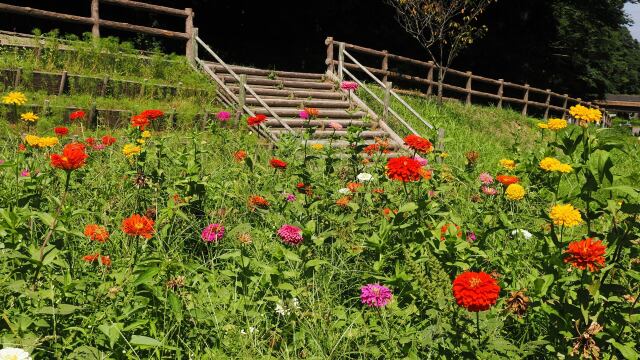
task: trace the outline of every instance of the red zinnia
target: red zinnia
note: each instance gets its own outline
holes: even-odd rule
[[[276,169],[286,169],[287,165],[287,163],[277,158],[272,158],[270,161],[271,168],[272,167]]]
[[[84,234],[92,240],[102,243],[106,242],[109,238],[109,234],[105,227],[95,224],[89,224],[85,226]]]
[[[254,195],[249,198],[248,204],[249,202],[249,207],[252,211],[256,208],[268,208],[270,204],[269,203],[266,199],[261,196],[257,195]]]
[[[98,253],[94,254],[91,254],[83,256],[83,260],[87,262],[92,262],[98,259],[99,255]]]
[[[506,186],[517,183],[519,182],[519,178],[517,176],[507,175],[498,175],[496,178],[496,180]]]
[[[109,256],[103,256],[98,253],[94,253],[96,254],[91,254],[83,256],[83,261],[91,263],[97,260],[99,260],[102,265],[106,266],[110,266],[111,264],[111,260]]]
[[[154,120],[164,115],[164,112],[160,110],[144,110],[144,111],[139,114],[139,115],[148,119]]]
[[[404,143],[412,149],[417,152],[424,153],[429,153],[433,151],[433,146],[431,142],[427,139],[421,137],[417,135],[412,134],[404,137]]]
[[[248,118],[247,121],[248,126],[256,126],[266,121],[267,120],[266,116],[262,114],[257,114],[259,115],[253,116]]]
[[[453,294],[456,300],[457,304],[465,308],[471,312],[477,312],[487,310],[496,303],[499,296],[500,288],[495,279],[485,272],[473,272],[467,271],[457,276],[453,282]]]
[[[380,151],[381,148],[379,144],[374,143],[367,146],[363,149],[363,152],[371,156],[372,155],[377,152]]]
[[[142,131],[144,131],[146,126],[149,124],[149,120],[150,119],[145,116],[139,115],[134,115],[131,119],[131,126],[139,128]]]
[[[362,186],[362,184],[360,183],[352,182],[348,182],[350,183],[347,183],[347,187],[350,191],[354,193],[358,191],[356,190]]]
[[[236,161],[241,162],[245,159],[247,155],[246,151],[242,150],[239,150],[235,152],[233,156]]]
[[[131,236],[141,236],[147,239],[151,238],[154,231],[153,227],[155,222],[145,216],[134,214],[128,218],[124,219],[122,223],[122,230],[127,234]]]
[[[85,139],[85,143],[91,146],[94,146],[95,144],[95,139],[93,137],[89,137]]]
[[[386,166],[387,170],[387,175],[390,179],[395,180],[406,182],[420,181],[423,177],[424,173],[420,164],[417,160],[407,157],[398,157],[389,159]]]
[[[113,137],[109,135],[106,135],[101,138],[101,140],[102,144],[106,146],[110,146],[114,144],[117,140]]]
[[[566,255],[564,262],[569,263],[575,267],[582,270],[588,269],[591,272],[596,271],[605,266],[605,258],[606,246],[599,240],[596,241],[592,238],[586,238],[586,239],[569,243],[568,249],[564,251]]]
[[[110,256],[100,256],[100,261],[102,265],[107,266],[111,266],[111,261]]]
[[[440,240],[445,242],[446,238],[447,233],[448,235],[449,230],[452,226],[455,227],[456,231],[457,231],[456,235],[459,239],[462,236],[461,227],[455,224],[446,224],[441,227],[440,233],[441,231],[441,236]]]
[[[84,165],[86,160],[89,156],[85,151],[85,146],[80,143],[71,143],[66,145],[63,149],[62,154],[53,154],[50,156],[51,164],[54,168],[62,169],[68,171],[76,170]]]
[[[26,146],[22,143],[21,142],[18,146],[18,152],[22,152],[26,151]]]
[[[57,135],[62,136],[66,135],[69,133],[69,129],[65,127],[55,127],[54,129],[54,133]]]
[[[70,120],[75,120],[79,119],[82,120],[85,116],[85,112],[81,110],[79,110],[72,112],[69,116]]]

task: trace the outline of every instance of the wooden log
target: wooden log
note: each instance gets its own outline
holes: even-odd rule
[[[327,37],[325,41],[325,45],[327,45],[326,56],[325,64],[327,65],[327,72],[332,73],[335,71],[334,62],[333,64],[334,52],[334,44],[333,37]]]
[[[145,10],[156,13],[187,17],[188,15],[186,10],[156,5],[140,2],[128,0],[99,0],[105,3],[136,9]]]
[[[98,112],[97,111],[97,105],[95,101],[94,100],[89,110],[89,124],[92,129],[96,129],[97,127]]]
[[[385,85],[385,91],[383,101],[383,113],[382,120],[386,123],[388,122],[389,118],[389,113],[390,99],[392,87],[392,83],[390,82],[386,82]],[[374,129],[378,127],[377,123],[376,125],[375,123]]]
[[[523,100],[524,104],[522,111],[522,116],[527,116],[528,105],[529,91],[529,85],[527,84],[525,84],[525,91]]]
[[[466,86],[467,94],[466,101],[466,105],[469,106],[471,105],[472,87],[472,81],[473,75],[471,71],[467,71],[466,73],[468,77],[467,78]]]
[[[17,89],[20,84],[22,72],[22,68],[20,67],[18,67],[16,71],[16,73],[14,81],[14,89]]]
[[[386,84],[388,80],[388,66],[389,54],[387,50],[383,50],[384,55],[382,60],[381,69],[384,73],[385,74],[383,77],[383,83],[385,83]]]
[[[196,40],[195,40],[199,35],[199,28],[195,27],[194,26],[193,33],[193,38],[192,36],[193,46],[194,60],[197,59],[199,58],[198,51],[198,44]],[[194,61],[194,65],[195,65],[195,61]]]
[[[189,36],[185,33],[166,30],[137,25],[100,19],[99,21],[99,25],[102,26],[125,31],[145,33],[151,35],[161,36],[176,39],[189,40]]]
[[[185,52],[188,61],[192,64],[194,64],[195,55],[194,52],[194,46],[197,44],[194,37],[193,30],[194,28],[193,23],[194,17],[194,13],[192,8],[185,8],[184,10],[187,14],[185,22],[185,33],[187,36],[187,40]]]
[[[545,103],[546,106],[545,111],[543,118],[545,120],[547,120],[549,115],[550,106],[551,96],[551,90],[549,89],[546,90],[547,95]]]
[[[562,118],[565,119],[567,114],[567,107],[569,98],[568,94],[564,94],[563,109],[563,113]]]
[[[433,79],[434,65],[433,61],[429,61],[429,68],[427,76],[428,85],[427,94],[428,96],[432,94],[433,88]]]
[[[504,85],[504,79],[499,79],[499,86],[497,95],[498,97],[498,103],[497,107],[500,108],[502,108],[503,103]]]
[[[344,65],[344,59],[345,43],[340,42],[339,47],[338,62],[338,77],[339,81],[343,81],[344,77],[343,71]]]
[[[92,35],[94,39],[99,39],[100,37],[99,22],[99,0],[92,0],[91,5],[91,17],[93,21],[92,31]]]
[[[108,87],[109,77],[110,76],[105,76],[103,79],[102,85],[100,93],[101,96],[104,97],[106,96],[106,92]]]
[[[58,91],[58,96],[61,96],[64,92],[65,86],[67,79],[68,75],[66,70],[64,70],[61,76]]]
[[[243,110],[246,104],[246,74],[241,74],[240,79],[238,101],[238,108],[236,112],[236,119],[235,123],[236,128],[240,128],[240,120],[242,116],[244,110]]]
[[[48,19],[60,20],[61,21],[75,22],[89,25],[93,25],[93,19],[85,17],[54,12],[31,8],[32,7],[26,7],[10,5],[11,4],[0,3],[0,12],[5,12],[26,15]]]

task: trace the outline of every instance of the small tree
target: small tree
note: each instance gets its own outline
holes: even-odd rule
[[[489,5],[498,0],[387,0],[385,1],[396,9],[396,18],[403,28],[425,48],[438,69],[438,104],[442,103],[443,82],[447,71],[455,57],[466,47],[473,43],[474,39],[482,36],[486,31],[486,26],[477,24],[478,17],[484,12]]]

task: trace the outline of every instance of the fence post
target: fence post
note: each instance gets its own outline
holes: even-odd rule
[[[327,65],[327,72],[332,73],[334,73],[335,69],[333,61],[334,55],[334,46],[333,37],[327,37],[325,41],[325,45],[327,45],[325,64]]]
[[[429,67],[427,78],[428,83],[427,96],[430,96],[432,93],[433,86],[432,84],[433,80],[434,62],[432,61],[428,61]]]
[[[103,79],[101,91],[101,95],[102,97],[106,96],[106,93],[108,85],[109,80],[109,76],[105,76]]]
[[[568,94],[563,94],[564,98],[563,105],[563,112],[562,119],[565,119],[566,117],[567,112],[568,98]]]
[[[386,122],[388,121],[389,112],[390,100],[390,95],[392,87],[392,83],[390,82],[385,82],[385,90],[383,102],[383,121]]]
[[[190,63],[194,63],[194,43],[193,30],[194,28],[193,23],[194,13],[192,8],[184,8],[187,15],[185,23],[185,32],[188,38],[186,45],[186,55],[187,59]]]
[[[441,154],[444,150],[444,144],[445,132],[444,128],[439,128],[437,133],[438,133],[437,137],[436,148]],[[442,156],[438,156],[437,158],[437,162],[440,163],[442,162]]]
[[[14,80],[14,89],[17,89],[20,84],[22,72],[22,68],[20,67],[18,67],[16,71],[16,76]]]
[[[525,92],[523,100],[524,101],[524,105],[522,111],[522,116],[527,116],[528,105],[529,93],[530,84],[525,84]]]
[[[246,81],[246,74],[243,74],[239,75],[240,79],[239,88],[238,99],[239,105],[238,103],[238,108],[236,114],[236,127],[238,128],[240,123],[240,119],[244,111],[244,107],[246,102],[246,87],[245,89]]]
[[[466,88],[467,95],[466,100],[466,104],[467,106],[471,105],[471,101],[472,93],[471,94],[472,86],[472,73],[471,71],[467,71],[466,73],[468,77],[467,79]]]
[[[499,86],[497,95],[498,97],[498,102],[497,106],[498,108],[502,108],[503,104],[504,83],[504,79],[499,79]]]
[[[547,97],[545,103],[546,107],[545,109],[544,118],[542,119],[546,120],[548,119],[550,108],[551,95],[551,91],[550,89],[546,89]]]
[[[389,54],[387,50],[383,50],[384,55],[382,60],[382,64],[381,68],[384,73],[383,78],[383,83],[385,83],[388,81],[388,77],[387,73],[388,69],[388,62]]]
[[[338,61],[339,61],[338,66],[338,75],[339,81],[343,81],[343,76],[344,60],[344,56],[345,46],[344,42],[340,42],[339,44],[339,48]]]
[[[67,72],[68,71],[64,70],[61,76],[58,92],[58,96],[60,96],[63,94],[66,82],[67,76]]]
[[[199,28],[195,27],[193,30],[193,34],[192,38],[193,44],[193,53],[194,59],[199,59],[198,52],[198,44],[196,40],[196,39],[199,35]]]
[[[99,0],[92,0],[91,5],[91,17],[93,22],[92,29],[92,36],[94,40],[96,40],[100,38],[99,22]]]

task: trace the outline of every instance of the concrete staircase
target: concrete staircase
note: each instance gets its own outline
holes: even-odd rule
[[[265,124],[268,132],[276,139],[289,131],[281,123],[287,124],[294,132],[303,132],[308,125],[317,128],[313,138],[310,142],[337,147],[345,147],[350,144],[343,139],[347,132],[347,127],[351,125],[359,126],[365,129],[360,133],[363,143],[369,145],[381,140],[389,142],[388,149],[393,152],[403,147],[401,138],[385,124],[378,121],[378,116],[353,95],[350,102],[348,92],[341,90],[337,81],[331,81],[326,74],[268,70],[232,65],[227,65],[237,76],[246,75],[246,83],[258,97],[246,92],[246,106],[256,114],[264,114],[268,119]],[[235,96],[239,98],[240,89],[238,80],[222,65],[215,62],[205,62],[205,66],[213,72]],[[319,109],[319,117],[310,121],[300,119],[299,114],[305,107]],[[333,121],[343,126],[342,130],[334,131],[329,125]],[[263,106],[260,101],[265,103],[267,107]],[[276,113],[279,120],[272,114]]]

